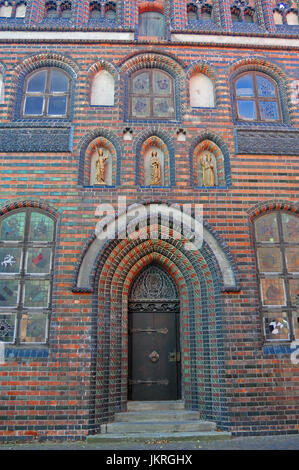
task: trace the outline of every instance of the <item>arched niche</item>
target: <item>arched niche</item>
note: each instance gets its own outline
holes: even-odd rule
[[[298,14],[298,13],[294,11],[291,11],[286,14],[286,20],[287,24],[293,26],[297,26],[299,25]]]
[[[91,105],[102,106],[114,106],[114,96],[115,88],[114,77],[106,70],[100,70],[94,77],[91,85],[90,102]]]
[[[214,92],[214,86],[212,81],[207,75],[200,73],[196,73],[191,76],[189,84],[190,101],[190,105],[192,108],[203,107],[215,107]]]
[[[193,154],[193,162],[194,184],[196,186],[204,186],[208,187],[225,186],[226,184],[224,161],[224,157],[220,148],[212,140],[204,140],[195,147]]]
[[[116,150],[112,143],[107,139],[103,137],[97,137],[88,145],[85,156],[86,169],[84,181],[85,185],[98,187],[113,186],[116,184]]]
[[[140,165],[139,169],[140,173],[140,186],[170,186],[169,155],[167,147],[163,141],[158,136],[152,136],[143,143],[140,153]]]

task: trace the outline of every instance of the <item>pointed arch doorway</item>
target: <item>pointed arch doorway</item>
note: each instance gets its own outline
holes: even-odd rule
[[[128,310],[129,342],[129,377],[128,400],[144,401],[178,400],[181,396],[180,338],[179,315],[179,296],[175,283],[166,271],[158,265],[152,264],[142,270],[133,282],[130,290]]]

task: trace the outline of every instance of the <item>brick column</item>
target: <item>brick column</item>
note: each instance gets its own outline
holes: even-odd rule
[[[265,25],[268,31],[273,32],[275,32],[276,29],[273,16],[273,8],[272,1],[270,0],[261,0],[262,7],[263,11]]]
[[[218,3],[220,18],[221,26],[224,30],[228,31],[232,30],[232,23],[230,6],[230,2],[228,1],[224,1],[220,0]]]

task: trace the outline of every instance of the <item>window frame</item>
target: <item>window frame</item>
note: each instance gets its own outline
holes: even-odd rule
[[[0,218],[0,229],[4,220],[16,214],[25,212],[24,229],[24,236],[22,240],[0,240],[0,247],[21,248],[20,269],[18,273],[0,273],[0,280],[14,280],[19,282],[17,303],[14,307],[4,306],[0,306],[0,313],[3,315],[15,314],[15,333],[13,342],[8,342],[5,344],[22,345],[33,345],[48,344],[49,340],[49,331],[52,308],[52,299],[54,272],[54,268],[56,240],[57,219],[51,214],[38,208],[30,207],[26,208],[22,208],[11,211]],[[46,319],[45,342],[37,342],[21,341],[21,323],[22,315],[27,314],[40,314],[45,315]],[[49,285],[47,306],[40,307],[28,306],[24,306],[25,294],[25,282],[30,280],[41,281],[48,281]],[[29,241],[31,222],[31,214],[38,213],[49,218],[53,221],[53,236],[51,241]],[[51,249],[51,253],[50,268],[48,273],[26,273],[28,254],[29,248],[47,248]]]
[[[25,77],[23,89],[23,93],[21,105],[21,118],[40,119],[65,119],[69,118],[70,105],[71,85],[71,79],[69,75],[61,68],[57,67],[44,67],[36,69]],[[68,88],[66,92],[50,92],[50,86],[52,74],[53,71],[58,71],[63,74],[67,78],[68,84]],[[52,115],[54,114],[49,115],[48,112],[49,98],[55,96],[66,96],[66,114]],[[46,71],[46,77],[45,92],[27,92],[28,85],[31,79],[34,75],[44,71]],[[42,114],[25,114],[26,97],[39,96],[43,97],[43,107]]]
[[[158,68],[144,68],[137,71],[132,74],[129,79],[129,118],[133,120],[155,120],[160,121],[171,120],[176,119],[175,92],[175,81],[171,75],[163,70]],[[154,93],[154,89],[153,78],[156,71],[166,76],[170,80],[171,86],[171,91],[169,95],[159,95]],[[159,117],[153,114],[153,104],[156,97],[170,98],[173,109],[173,113],[166,116]],[[150,102],[150,114],[147,116],[138,117],[132,113],[133,99],[136,96],[148,97]],[[148,94],[143,94],[133,93],[133,81],[136,77],[144,72],[148,72],[150,75],[150,85]]]
[[[278,88],[277,82],[268,75],[262,72],[257,71],[253,71],[247,71],[237,75],[233,81],[234,103],[234,111],[238,121],[242,122],[251,123],[257,123],[261,122],[266,123],[283,123],[282,115],[281,106]],[[249,96],[241,97],[237,96],[236,84],[238,80],[246,75],[250,75],[252,77],[253,89],[253,96]],[[278,114],[278,119],[261,119],[261,115],[260,110],[259,101],[263,101],[276,102]],[[275,91],[275,97],[259,97],[258,94],[257,81],[256,76],[260,76],[271,82],[273,84]],[[240,117],[238,111],[238,101],[254,101],[255,105],[256,113],[256,119],[245,119]]]
[[[258,284],[260,310],[263,329],[264,340],[266,343],[291,342],[295,339],[295,328],[293,322],[293,314],[296,313],[297,308],[296,301],[292,303],[290,284],[290,280],[299,280],[299,273],[289,271],[287,267],[286,248],[293,247],[297,247],[299,252],[299,242],[289,242],[284,239],[282,214],[285,214],[297,218],[299,223],[299,216],[293,213],[285,212],[278,210],[275,210],[264,213],[253,220],[253,237],[256,265],[256,273]],[[289,339],[270,339],[266,337],[264,318],[266,313],[272,313],[277,311],[277,314],[286,312],[289,326]],[[285,305],[263,305],[262,292],[262,279],[282,279],[285,296]],[[271,242],[267,241],[257,241],[256,234],[256,222],[266,216],[271,214],[276,215],[277,225],[278,241]],[[273,272],[261,271],[259,266],[258,251],[259,248],[279,248],[282,271]]]

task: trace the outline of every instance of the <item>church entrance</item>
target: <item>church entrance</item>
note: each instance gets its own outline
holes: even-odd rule
[[[139,401],[179,400],[181,396],[180,364],[179,315],[179,298],[176,286],[170,276],[160,266],[152,264],[141,271],[132,284],[129,297],[129,313],[128,318],[129,326],[129,381],[128,400]]]

